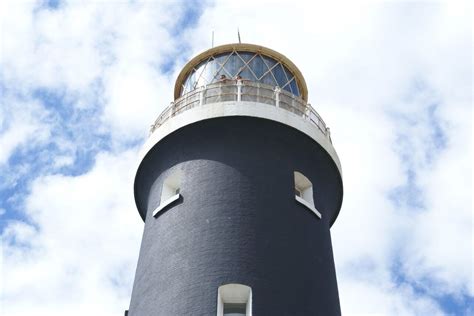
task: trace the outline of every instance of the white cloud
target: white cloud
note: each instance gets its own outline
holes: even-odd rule
[[[13,97],[3,97],[2,102],[3,105],[0,109],[0,162],[0,166],[6,163],[15,150],[22,146],[32,146],[46,141],[50,133],[48,125],[44,123],[48,116],[47,112],[38,102],[30,100],[23,100]]]
[[[39,88],[61,91],[68,97],[74,100],[73,104],[76,108],[99,107],[103,112],[100,117],[103,123],[114,136],[121,139],[125,137],[132,140],[146,135],[154,117],[158,115],[160,109],[167,105],[172,95],[172,83],[169,77],[160,73],[160,67],[165,62],[164,57],[170,54],[176,53],[177,39],[171,37],[170,32],[185,8],[172,1],[165,1],[148,3],[86,2],[67,1],[62,3],[59,10],[39,9],[38,3],[30,2],[6,2],[7,10],[2,13],[2,25],[8,32],[2,32],[2,57],[1,62],[4,80],[9,83],[10,88],[20,92],[29,93]]]
[[[143,224],[135,209],[132,186],[137,154],[136,149],[118,155],[100,154],[93,169],[87,174],[76,177],[68,177],[59,175],[41,177],[35,180],[25,206],[25,211],[32,224],[16,221],[10,224],[2,234],[3,244],[3,260],[4,278],[2,299],[6,315],[28,315],[33,309],[37,315],[63,315],[66,309],[70,315],[82,315],[86,313],[105,315],[120,314],[128,307],[129,297]]]
[[[169,104],[167,101],[171,99],[162,96],[170,94],[163,91],[166,86],[170,92],[172,87],[165,79],[154,74],[153,71],[143,65],[132,64],[116,67],[106,74],[107,81],[106,90],[104,97],[107,98],[108,103],[105,108],[102,119],[109,124],[113,132],[117,137],[128,138],[135,135],[140,135],[145,136],[148,131],[148,127],[153,123],[155,118],[160,113],[156,109],[163,108]]]
[[[455,133],[449,133],[448,145],[433,165],[428,168],[420,170],[420,185],[424,190],[426,197],[426,211],[416,215],[415,220],[413,242],[408,245],[408,253],[405,267],[413,279],[422,279],[432,276],[437,283],[437,288],[429,290],[451,293],[458,296],[466,292],[474,297],[473,266],[473,225],[472,202],[472,134],[471,125],[472,110],[468,107],[463,107],[456,110],[464,113],[455,121],[450,121],[453,125],[456,121]]]
[[[345,301],[342,307],[342,315],[400,315],[445,315],[440,310],[436,303],[428,298],[420,297],[414,293],[409,287],[396,287],[392,285],[381,282],[374,282],[359,280],[352,280],[349,278],[347,282],[343,282],[339,287],[339,291],[346,293],[344,296]],[[350,305],[350,308],[343,308]]]
[[[61,156],[56,156],[54,159],[53,169],[58,169],[63,167],[72,165],[74,161],[74,159],[72,156],[65,155]]]

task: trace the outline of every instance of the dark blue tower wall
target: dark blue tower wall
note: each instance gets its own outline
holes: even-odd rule
[[[251,117],[225,117],[198,122],[180,129],[161,140],[144,158],[137,173],[135,187],[136,201],[142,216],[146,216],[144,232],[131,300],[129,316],[161,315],[217,315],[217,289],[221,284],[238,283],[252,287],[252,315],[340,315],[340,310],[330,232],[330,227],[338,213],[342,200],[342,180],[336,166],[328,154],[313,140],[297,130],[276,122]],[[162,184],[166,176],[178,168],[184,177],[180,187],[181,199],[154,218],[151,214],[160,202]],[[322,220],[295,200],[293,171],[302,172],[313,184],[315,206],[322,214]]]

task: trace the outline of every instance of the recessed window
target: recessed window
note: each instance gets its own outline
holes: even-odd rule
[[[320,212],[316,209],[314,205],[313,192],[313,187],[311,182],[306,176],[296,170],[294,173],[294,187],[295,197],[296,201],[297,201],[305,206],[318,216],[320,218],[322,217]]]
[[[163,184],[161,195],[160,204],[167,200],[173,196],[180,193],[181,181],[182,175],[181,177],[181,172],[177,171],[175,171],[168,175],[164,181]]]
[[[251,288],[248,286],[240,284],[227,284],[219,287],[218,290],[218,299],[217,316],[252,316],[252,311],[251,305],[252,297]]]
[[[301,197],[303,196],[303,194],[301,190],[295,187],[295,195]]]
[[[181,172],[178,170],[173,172],[164,180],[161,193],[160,203],[158,207],[154,210],[153,215],[155,218],[159,212],[169,205],[177,201],[180,197],[182,176]]]
[[[246,314],[246,304],[244,303],[223,303],[223,315],[226,316],[245,316]]]

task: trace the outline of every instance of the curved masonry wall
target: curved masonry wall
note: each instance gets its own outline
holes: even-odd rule
[[[329,229],[336,217],[342,203],[342,182],[339,170],[332,156],[310,137],[294,128],[270,120],[252,117],[230,116],[199,121],[179,128],[152,142],[137,172],[135,187],[136,201],[140,212],[146,216],[144,232],[131,300],[129,315],[216,315],[218,286],[228,283],[239,283],[252,287],[252,315],[339,315],[340,311],[335,270]],[[181,198],[154,218],[151,214],[160,202],[162,184],[167,175],[178,169],[182,171]],[[300,171],[313,182],[315,207],[322,213],[322,220],[295,200],[293,171]]]

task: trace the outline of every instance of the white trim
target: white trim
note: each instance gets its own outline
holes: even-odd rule
[[[298,130],[310,137],[324,148],[336,165],[339,172],[342,178],[342,171],[339,159],[335,150],[328,138],[313,124],[303,119],[299,116],[289,111],[283,110],[274,106],[261,103],[243,101],[239,102],[233,101],[227,102],[217,102],[190,109],[168,120],[152,133],[142,148],[137,168],[147,153],[160,141],[166,136],[183,127],[199,121],[220,117],[244,116],[261,118],[279,122],[285,124]]]
[[[304,175],[300,172],[298,171],[294,171],[295,190],[296,190],[300,193],[299,197],[303,198],[306,201],[311,205],[314,205],[313,188],[311,181]]]
[[[169,198],[160,204],[153,212],[153,217],[156,217],[157,214],[167,206],[179,199],[181,197],[181,193],[180,195],[179,193]]]
[[[224,308],[224,303],[237,303],[246,304],[246,316],[252,316],[252,290],[249,286],[241,284],[230,283],[230,284],[221,285],[218,289],[217,306],[217,316],[223,316]]]
[[[313,212],[321,219],[322,217],[321,213],[312,205],[308,202],[302,198],[296,195],[295,196],[296,201],[297,201],[305,206]]]
[[[180,188],[181,184],[182,174],[181,170],[172,170],[167,176],[165,180],[163,182],[160,200],[160,204],[161,204],[176,194],[180,193]]]

